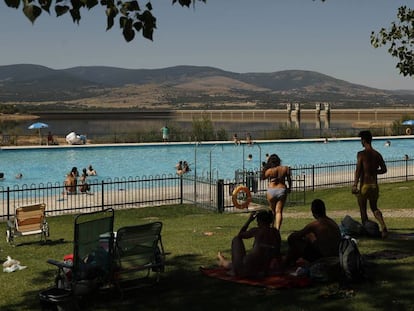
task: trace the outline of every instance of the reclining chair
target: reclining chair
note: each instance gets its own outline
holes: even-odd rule
[[[46,218],[45,214],[46,204],[42,203],[38,204],[33,204],[25,206],[18,207],[15,212],[15,216],[13,220],[8,220],[7,223],[6,235],[6,239],[8,243],[13,244],[15,237],[20,236],[36,235],[39,234],[41,235],[41,242],[46,241],[46,238],[49,237],[49,227]]]
[[[42,306],[45,307],[55,306],[64,310],[80,309],[79,304],[82,298],[91,294],[111,281],[112,274],[113,252],[113,237],[114,209],[108,209],[103,211],[81,214],[75,218],[74,231],[74,243],[73,254],[65,257],[68,261],[58,261],[50,259],[46,262],[58,267],[54,287],[42,291],[39,295]]]
[[[160,273],[164,271],[165,265],[165,253],[161,238],[162,222],[151,222],[153,223],[123,227],[117,230],[114,254],[115,259],[114,274],[114,283],[121,292],[125,289],[129,289],[144,286],[143,279],[149,279],[151,272],[156,274],[155,282],[159,282]]]

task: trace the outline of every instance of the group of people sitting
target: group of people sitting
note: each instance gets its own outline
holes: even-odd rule
[[[247,145],[252,145],[254,143],[252,137],[250,133],[247,133],[246,135],[246,139],[245,141]],[[238,136],[235,132],[232,139],[235,145],[240,145],[241,143],[241,141]]]
[[[93,166],[89,164],[88,169],[84,168],[82,169],[82,173],[79,177],[79,172],[77,168],[78,167],[73,167],[69,173],[68,173],[64,182],[64,184],[65,190],[67,195],[77,194],[77,189],[79,189],[79,192],[84,193],[90,193],[90,185],[86,182],[87,176],[93,176],[97,175],[97,174],[96,170],[92,167]],[[78,183],[78,176],[79,178],[79,186]]]
[[[178,175],[182,175],[187,173],[191,170],[187,161],[179,161],[176,165],[176,172]]]
[[[339,257],[338,249],[341,238],[341,232],[339,227],[333,219],[329,218],[326,214],[326,208],[324,202],[319,199],[315,199],[311,205],[311,211],[315,220],[310,223],[300,230],[290,234],[287,239],[288,248],[286,254],[282,255],[281,250],[281,236],[279,230],[273,226],[274,218],[273,212],[269,210],[264,210],[257,212],[252,212],[247,221],[242,227],[237,235],[233,238],[231,246],[231,260],[225,258],[220,251],[218,254],[218,259],[219,265],[229,270],[231,274],[243,277],[256,277],[265,275],[274,270],[279,272],[294,267],[308,263],[309,264],[321,258],[330,257]],[[243,239],[254,239],[252,250],[247,253]],[[257,226],[249,229],[250,224],[257,219]]]

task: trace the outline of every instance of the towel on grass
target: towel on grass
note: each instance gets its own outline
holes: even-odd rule
[[[228,275],[228,270],[221,267],[208,268],[202,267],[200,269],[201,273],[207,276],[223,280],[247,285],[272,289],[297,288],[306,287],[311,284],[311,278],[304,276],[296,276],[289,274],[274,275],[264,276],[266,277],[251,279],[253,278],[246,278]]]

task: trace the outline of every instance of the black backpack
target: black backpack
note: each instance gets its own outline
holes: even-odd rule
[[[342,220],[340,225],[340,229],[343,235],[351,236],[354,237],[358,237],[364,234],[364,229],[363,225],[348,215],[346,215]]]
[[[364,270],[363,259],[360,253],[355,239],[349,236],[344,235],[342,238],[339,245],[339,261],[342,274],[343,278],[346,283],[359,282],[364,278]]]
[[[364,231],[367,236],[369,237],[380,238],[381,236],[381,231],[380,231],[378,223],[375,222],[370,220],[366,220],[363,224]]]

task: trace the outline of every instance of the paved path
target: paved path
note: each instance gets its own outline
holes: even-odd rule
[[[414,209],[384,209],[386,210],[381,210],[385,219],[390,218],[414,218]],[[357,220],[360,216],[358,208],[351,211],[328,211],[328,215],[333,218],[340,218],[345,215],[349,215]],[[310,211],[303,212],[289,211],[289,207],[286,207],[283,213],[284,217],[307,218],[311,218]],[[369,211],[368,214],[369,216],[373,214]]]

